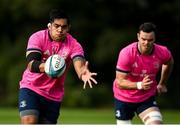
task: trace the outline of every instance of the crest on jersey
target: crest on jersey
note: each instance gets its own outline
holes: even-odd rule
[[[137,62],[133,62],[135,63],[131,66],[137,68],[138,66]]]

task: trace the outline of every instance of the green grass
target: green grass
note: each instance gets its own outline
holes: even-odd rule
[[[61,116],[58,123],[70,124],[74,123],[79,124],[103,124],[107,123],[105,124],[110,124],[115,123],[115,119],[114,117],[113,110],[107,109],[82,109],[84,110],[80,109],[62,109],[61,114]]]
[[[115,124],[114,111],[114,109],[74,109],[62,108],[61,111],[61,115],[57,122],[60,124]],[[17,109],[13,108],[0,108],[0,124],[19,124],[20,122],[19,117],[19,113]],[[162,110],[163,117],[165,125],[166,124],[180,124],[180,110]],[[133,120],[133,123],[136,124],[141,124],[141,122],[136,116]]]

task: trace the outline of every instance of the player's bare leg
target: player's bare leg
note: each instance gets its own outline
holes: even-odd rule
[[[156,107],[151,107],[147,109],[146,110],[139,114],[139,116],[145,125],[162,125],[163,123],[161,114],[158,108]]]
[[[38,122],[38,118],[36,116],[32,115],[29,115],[21,117],[21,124],[37,124]]]

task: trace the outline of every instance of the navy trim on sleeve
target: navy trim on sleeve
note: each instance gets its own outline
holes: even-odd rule
[[[73,62],[74,62],[78,60],[85,61],[85,60],[84,56],[80,55],[77,55],[72,58]]]
[[[130,73],[130,71],[127,71],[115,68],[117,69],[115,70],[121,72],[126,73]]]
[[[42,53],[43,52],[39,49],[35,48],[29,48],[25,51],[34,51],[32,50],[38,51]]]
[[[73,60],[78,57],[79,58],[85,59],[86,58],[82,55],[76,55],[72,58]]]

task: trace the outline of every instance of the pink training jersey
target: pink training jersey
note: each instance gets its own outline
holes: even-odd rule
[[[153,51],[150,55],[143,55],[138,51],[137,42],[134,42],[120,51],[116,68],[117,71],[126,72],[128,73],[127,79],[133,82],[143,81],[142,80],[145,75],[149,75],[151,79],[153,81],[151,89],[147,90],[130,90],[122,89],[118,88],[117,84],[115,79],[113,85],[114,97],[117,99],[125,102],[129,102],[136,103],[144,101],[150,97],[156,94],[157,83],[156,80],[157,73],[158,73],[163,63],[164,64],[171,59],[171,54],[169,50],[165,47],[160,45],[154,44]]]
[[[66,65],[67,67],[65,72],[61,77],[57,78],[51,78],[44,73],[35,73],[31,72],[27,67],[23,74],[22,80],[20,82],[20,88],[28,88],[45,97],[51,100],[57,101],[61,101],[63,99],[64,93],[64,84],[66,73],[67,70],[70,64],[72,59],[78,56],[83,57],[84,57],[84,53],[82,48],[80,44],[77,42],[75,38],[74,38],[69,34],[67,34],[65,41],[60,42],[56,42],[54,41],[50,38],[48,30],[43,30],[33,34],[30,38],[28,42],[27,51],[36,51],[41,53],[42,55],[42,62],[45,62],[49,56],[53,55],[54,54],[58,54],[64,58],[66,62]]]

